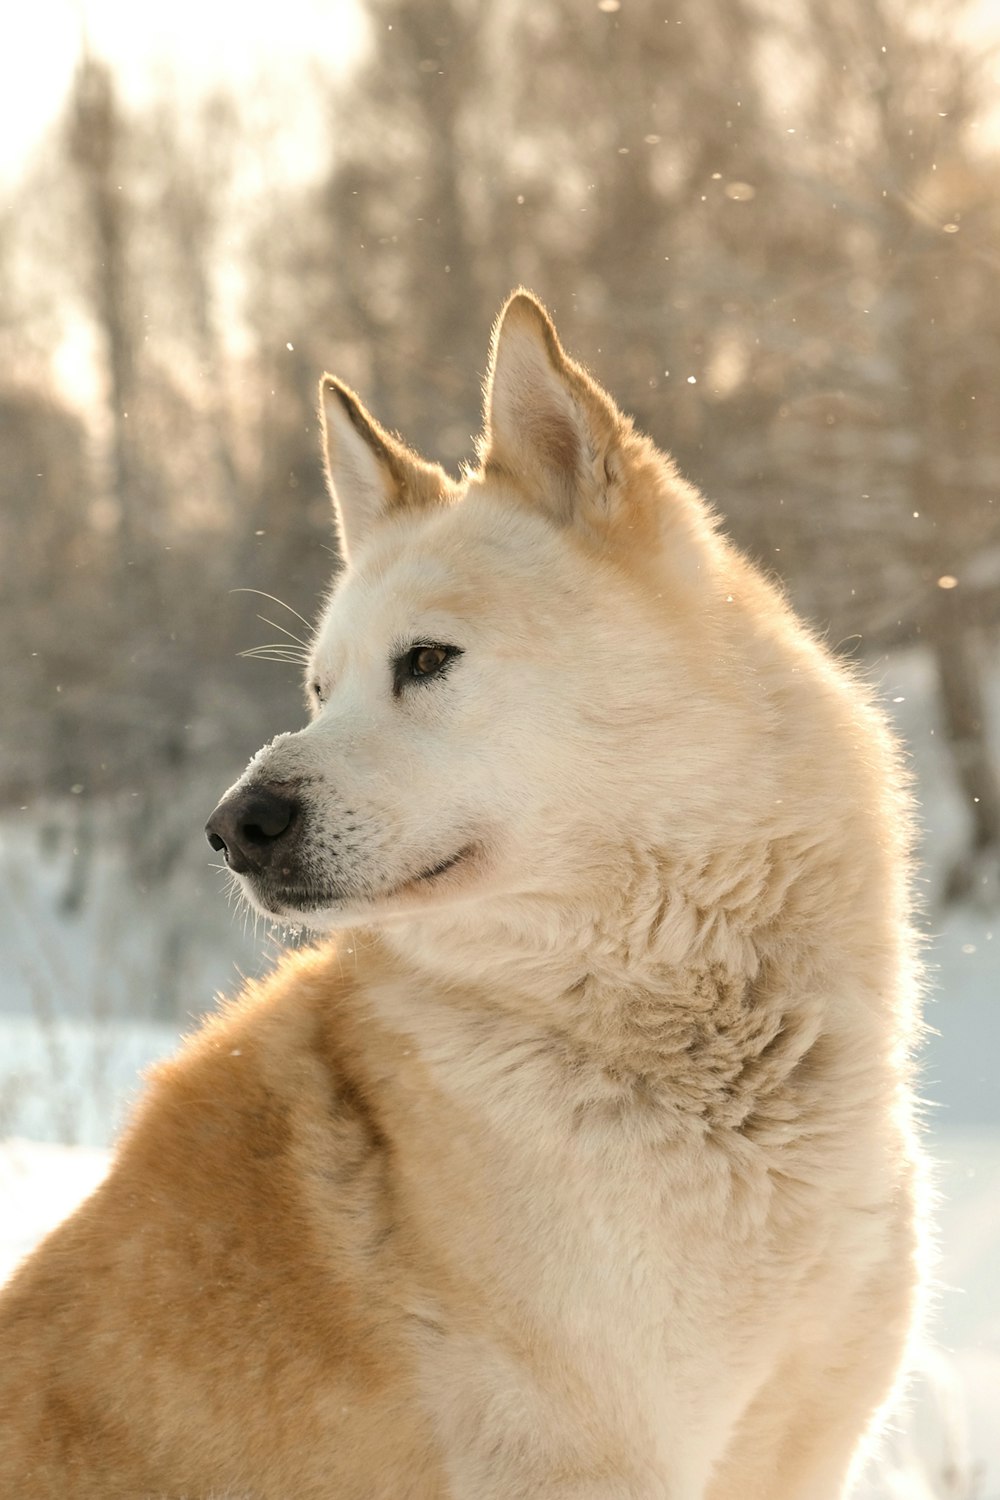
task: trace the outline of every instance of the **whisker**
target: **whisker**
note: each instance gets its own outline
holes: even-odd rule
[[[278,623],[262,615],[256,617],[263,622],[268,624],[279,631],[305,650],[309,649],[309,644]]]
[[[308,660],[307,654],[283,642],[277,642],[246,649],[237,653],[240,658],[244,658],[280,661],[304,666]]]
[[[276,662],[287,665],[301,665],[299,659],[281,653],[261,652],[247,652],[240,655],[245,659]]]
[[[276,596],[256,588],[244,587],[240,587],[229,590],[231,592],[246,592],[253,593],[271,600],[287,610],[304,624],[308,631],[312,629],[311,623],[289,605]]]
[[[248,651],[240,653],[240,657],[244,659],[279,662],[285,664],[294,664],[294,659],[278,653],[266,652]]]
[[[261,643],[250,648],[246,648],[246,652],[253,651],[277,649],[292,652],[297,656],[303,657],[308,653],[300,646],[296,646],[293,642],[285,641],[276,641],[278,642]]]

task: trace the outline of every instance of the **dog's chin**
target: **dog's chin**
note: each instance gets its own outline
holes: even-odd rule
[[[396,916],[404,916],[415,908],[445,902],[468,891],[483,863],[482,847],[469,843],[452,855],[412,876],[374,888],[321,887],[315,886],[288,887],[269,882],[262,878],[241,877],[243,891],[251,905],[269,920],[321,933],[364,922],[370,923]]]

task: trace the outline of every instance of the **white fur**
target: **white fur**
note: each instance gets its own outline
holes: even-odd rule
[[[318,929],[377,928],[392,964],[370,997],[379,1021],[404,1036],[437,1100],[433,1135],[416,1126],[396,1143],[401,1179],[426,1185],[404,1208],[415,1257],[429,1256],[421,1394],[445,1455],[455,1500],[654,1500],[831,1500],[843,1494],[858,1447],[897,1378],[913,1318],[922,1242],[907,1058],[915,1027],[916,966],[908,926],[906,792],[894,749],[868,694],[800,627],[776,593],[719,538],[690,492],[589,384],[597,415],[584,444],[601,493],[586,516],[566,512],[565,497],[544,503],[562,447],[526,430],[528,403],[578,424],[580,371],[545,348],[523,300],[498,338],[486,464],[453,505],[393,512],[352,536],[351,560],[318,630],[309,676],[323,692],[311,724],[262,750],[246,777],[302,786],[308,820],[302,857],[314,881],[342,893],[319,910],[277,909]],[[429,641],[462,648],[445,676],[393,695],[391,661],[410,645]],[[362,442],[347,423],[337,495],[362,516],[373,491]],[[624,509],[641,489],[659,542],[625,541]],[[467,847],[469,857],[434,880],[416,878]]]

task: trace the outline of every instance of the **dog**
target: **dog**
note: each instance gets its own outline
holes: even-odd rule
[[[0,1494],[24,1500],[832,1500],[843,1495],[901,1373],[919,1309],[926,1236],[911,1060],[919,1025],[919,964],[910,924],[910,804],[899,754],[869,691],[799,622],[777,587],[723,537],[705,502],[562,346],[546,310],[524,290],[509,299],[494,330],[477,467],[456,481],[409,450],[336,378],[321,382],[323,440],[344,565],[315,637],[306,681],[310,723],[262,748],[210,817],[207,832],[254,908],[321,938],[223,1009],[154,1074],[102,1187],[23,1264],[0,1303]]]

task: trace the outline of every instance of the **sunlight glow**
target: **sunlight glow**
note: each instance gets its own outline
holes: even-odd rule
[[[306,129],[314,123],[303,115],[312,100],[303,96],[302,83],[315,66],[337,73],[355,62],[363,46],[364,31],[355,0],[284,0],[280,6],[235,8],[192,0],[177,0],[169,7],[136,6],[127,0],[33,0],[8,27],[7,43],[0,51],[0,182],[14,180],[59,112],[81,51],[87,47],[114,67],[126,99],[140,101],[164,84],[177,98],[194,99],[218,84],[253,95],[260,86],[277,92],[284,83],[297,111],[289,127]]]

